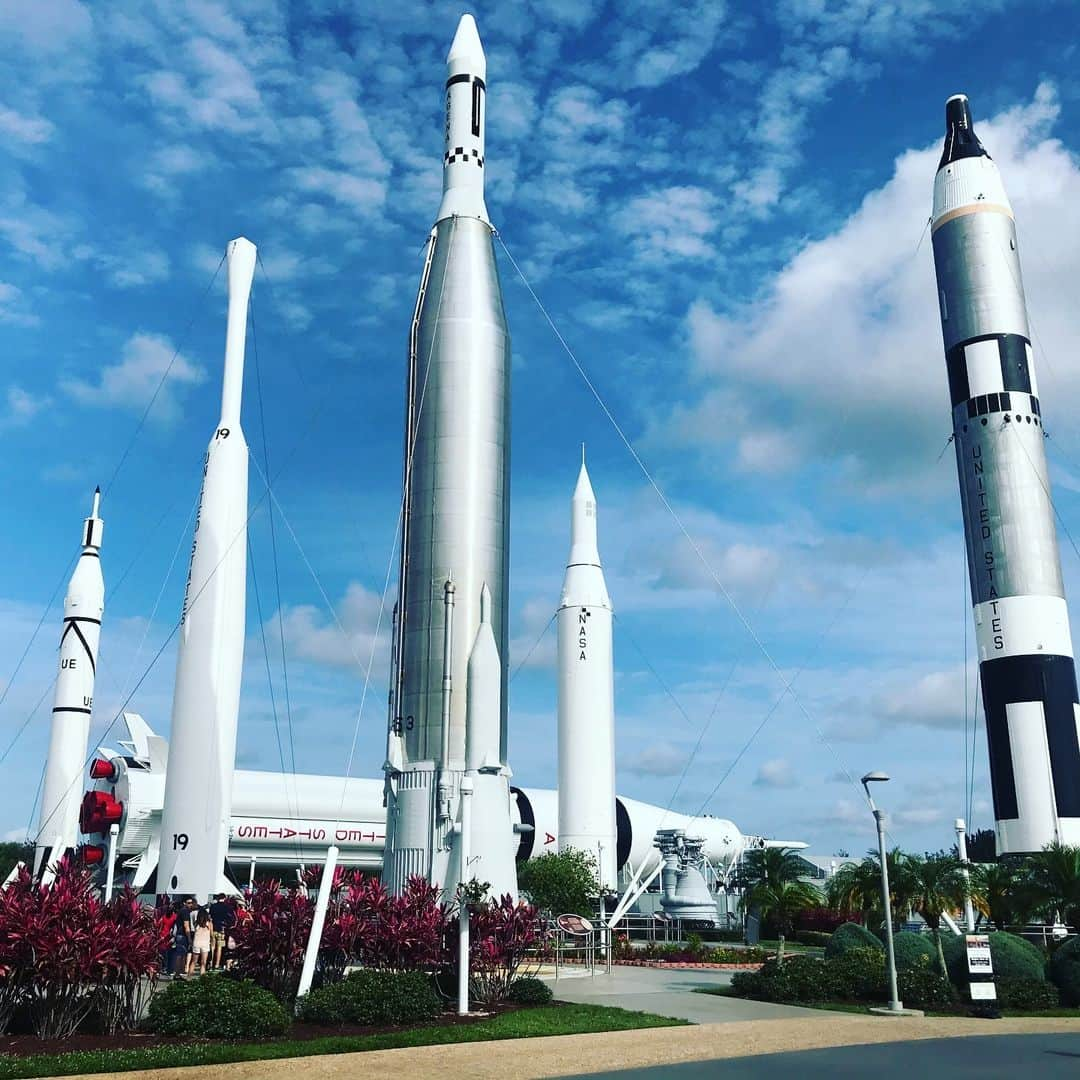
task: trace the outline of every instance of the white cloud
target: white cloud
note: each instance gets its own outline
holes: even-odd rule
[[[290,174],[296,185],[302,191],[325,196],[361,215],[371,215],[382,208],[386,198],[386,184],[380,180],[369,177],[357,176],[346,170],[338,170],[317,166],[310,166],[291,169]]]
[[[186,388],[202,383],[206,377],[205,370],[178,352],[169,339],[163,336],[141,332],[132,336],[123,346],[121,361],[103,368],[96,384],[80,378],[62,378],[59,385],[63,391],[82,404],[108,407],[115,406],[137,410],[145,409],[156,393],[150,416],[162,422],[170,422],[178,417],[179,398]]]
[[[48,141],[52,136],[55,130],[52,123],[40,116],[26,116],[0,104],[0,136],[5,136],[16,142],[27,144],[36,144]]]
[[[45,396],[34,395],[18,385],[13,384],[8,387],[6,394],[6,409],[0,416],[0,427],[20,427],[29,424],[40,412],[51,404],[51,400]]]
[[[784,758],[768,759],[760,764],[754,785],[758,787],[777,788],[793,788],[799,786],[799,779],[790,761]]]
[[[76,43],[85,41],[92,32],[92,18],[89,8],[76,0],[34,0],[26,4],[13,3],[0,5],[0,37],[11,37],[22,48],[41,56],[54,56],[68,53]]]
[[[378,639],[376,633],[381,603],[380,596],[356,582],[348,584],[344,597],[335,605],[335,618],[318,606],[307,604],[287,606],[282,616],[289,658],[335,667],[343,667],[366,672],[372,648],[376,649],[373,672],[383,672],[388,659],[389,627],[384,615]],[[277,615],[266,623],[268,638],[273,641],[277,634]]]
[[[733,448],[736,462],[748,472],[777,471],[800,459],[838,463],[869,493],[913,489],[936,496],[945,490],[947,472],[933,467],[951,427],[929,240],[916,250],[927,216],[940,148],[936,145],[900,155],[891,180],[865,198],[857,211],[833,234],[805,245],[776,276],[759,301],[722,313],[702,301],[690,305],[686,325],[698,387],[652,434],[670,445],[696,445],[714,455],[721,444]],[[1066,415],[1080,403],[1080,372],[1044,362],[1039,343],[1052,358],[1071,354],[1075,306],[1069,283],[1080,277],[1080,251],[1058,242],[1061,235],[1080,230],[1080,166],[1048,132],[1059,111],[1053,89],[1042,85],[1030,104],[976,125],[1001,168],[1017,213],[1025,271],[1042,384],[1056,382],[1055,405]]]
[[[6,323],[19,326],[33,326],[38,324],[39,318],[27,309],[22,291],[14,285],[0,281],[0,323]]]
[[[703,188],[690,186],[671,186],[632,198],[624,207],[613,215],[613,223],[619,232],[630,239],[643,262],[662,262],[673,258],[692,259],[707,259],[714,255],[713,245],[707,240],[718,224],[715,194]]]
[[[620,757],[619,767],[635,774],[657,777],[668,777],[681,775],[688,758],[687,750],[678,748],[668,741],[652,744],[638,753]]]

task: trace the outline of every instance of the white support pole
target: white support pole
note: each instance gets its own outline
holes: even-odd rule
[[[608,923],[609,928],[613,930],[625,915],[627,911],[660,875],[663,865],[662,859],[636,887],[631,883]],[[645,866],[644,859],[639,870]]]
[[[109,838],[107,848],[107,857],[106,880],[104,894],[104,899],[106,903],[111,899],[114,885],[116,847],[120,825],[112,823],[109,829]]]
[[[469,907],[463,892],[460,903],[459,918],[459,950],[458,1015],[467,1015],[469,1010]],[[471,879],[468,872],[472,808],[473,778],[467,775],[462,778],[460,790],[461,797],[460,832],[459,842],[460,864],[459,882],[461,887],[467,889]]]
[[[967,933],[975,933],[975,918],[970,888],[970,881],[969,864],[966,841],[966,824],[964,819],[956,819],[955,826],[959,859],[961,863],[965,886],[964,909]]]
[[[256,857],[252,856],[250,859],[249,868],[249,876],[248,887],[249,893],[254,892],[255,883],[256,861]]]
[[[48,861],[42,866],[40,882],[41,886],[48,886],[52,884],[59,866],[59,862],[64,853],[62,835],[58,833],[54,836],[50,849]]]
[[[322,936],[329,899],[333,888],[333,883],[339,850],[337,846],[331,845],[327,849],[323,873],[315,908],[311,932],[307,944],[297,995],[297,1001],[307,994],[311,987],[319,948]]]

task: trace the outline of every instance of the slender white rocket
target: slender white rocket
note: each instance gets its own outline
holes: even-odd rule
[[[95,683],[99,642],[104,603],[104,586],[99,553],[104,525],[99,516],[100,488],[94,494],[91,515],[84,521],[81,553],[66,593],[50,738],[36,842],[35,870],[40,871],[46,855],[51,865],[76,844]]]
[[[601,888],[614,889],[617,883],[616,808],[614,753],[613,616],[597,545],[597,503],[583,458],[571,505],[571,546],[557,618],[558,644],[558,849],[578,848],[596,859]]]
[[[240,421],[247,315],[256,258],[256,246],[240,237],[227,245],[228,311],[221,415],[207,452],[180,631],[157,884],[158,892],[206,897],[226,887],[224,873],[230,817],[245,626],[248,452]]]
[[[967,97],[957,94],[946,103],[946,140],[934,187],[932,233],[970,577],[999,855],[1037,851],[1050,842],[1080,843],[1080,714],[1069,620],[1061,572],[1042,428],[1042,411],[1034,366],[1013,214],[998,169],[974,133]]]
[[[486,99],[486,59],[473,15],[465,14],[461,18],[447,57],[446,110],[443,187],[443,196],[436,221],[455,215],[474,217],[489,221],[484,199],[484,174]]]

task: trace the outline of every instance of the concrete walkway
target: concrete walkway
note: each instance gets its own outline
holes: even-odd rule
[[[568,1077],[688,1062],[706,1062],[840,1046],[859,1046],[961,1036],[1080,1033],[1080,1019],[1037,1019],[990,1021],[947,1018],[873,1018],[820,1011],[811,1018],[764,1022],[760,1021],[426,1047],[318,1057],[98,1075],[101,1080],[292,1080],[301,1073],[305,1080],[384,1080],[389,1076],[406,1076],[411,1080],[445,1080],[449,1077],[468,1077],[472,1080],[531,1080],[550,1077]],[[854,1069],[833,1075],[864,1077],[856,1055]],[[679,1075],[665,1070],[658,1075]]]
[[[576,1003],[614,1006],[686,1020],[696,1024],[711,1024],[758,1020],[776,1020],[813,1017],[822,1018],[822,1011],[793,1006],[779,1005],[700,993],[694,990],[704,986],[731,985],[731,973],[720,971],[668,971],[664,969],[614,966],[612,974],[580,975],[576,972],[570,977],[547,980],[557,999]]]

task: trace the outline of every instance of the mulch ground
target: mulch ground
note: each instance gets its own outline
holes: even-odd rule
[[[646,960],[616,960],[615,965],[620,966],[627,966],[670,969],[675,970],[755,971],[761,969],[762,963],[701,963],[677,961],[667,961],[660,959],[650,959]]]

